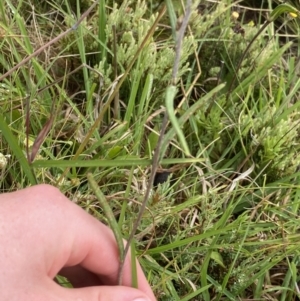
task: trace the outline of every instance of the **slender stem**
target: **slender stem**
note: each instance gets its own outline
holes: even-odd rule
[[[138,216],[133,226],[133,228],[127,241],[124,253],[126,258],[126,256],[129,250],[130,246],[141,220],[147,204],[150,195],[158,164],[159,164],[160,155],[160,151],[163,140],[163,134],[165,131],[167,126],[168,120],[167,112],[165,112],[165,113],[161,130],[161,134],[160,134],[157,146],[154,154],[152,163],[152,167],[148,183],[144,198],[139,211]],[[122,279],[123,271],[124,267],[125,257],[123,262],[122,260],[121,263],[119,270],[119,279]]]
[[[146,191],[144,197],[143,201],[136,220],[133,226],[133,228],[127,241],[124,253],[124,261],[122,261],[119,270],[119,279],[122,279],[123,272],[125,259],[128,252],[133,239],[141,220],[149,199],[155,176],[159,163],[161,156],[161,151],[164,134],[166,130],[168,123],[168,116],[167,111],[165,111],[159,138],[154,154],[152,162],[152,166],[150,175]],[[179,34],[176,40],[176,54],[174,63],[173,67],[172,78],[172,82],[175,83],[179,66],[181,49],[182,45],[182,41],[187,24],[190,16],[191,0],[187,0],[186,11],[180,30],[179,29]]]
[[[178,34],[176,38],[175,59],[173,66],[172,75],[172,81],[173,85],[176,85],[176,80],[179,67],[180,59],[181,55],[182,41],[183,41],[186,28],[187,27],[191,12],[191,0],[187,0],[186,9],[185,15],[180,28]]]
[[[87,175],[88,181],[100,204],[102,209],[103,209],[107,219],[108,223],[114,234],[117,244],[119,252],[120,262],[121,263],[123,263],[125,259],[124,252],[124,246],[121,232],[120,232],[118,224],[114,216],[113,212],[106,199],[104,195],[97,184],[92,174],[88,173]],[[122,280],[119,276],[118,280],[118,284],[120,285],[122,284]]]
[[[117,43],[116,26],[114,25],[112,26],[113,32],[113,59],[114,75],[114,79],[116,80],[118,76],[117,67]],[[117,93],[114,98],[114,117],[115,119],[119,119],[120,116],[119,111],[120,106],[119,103],[119,93]]]

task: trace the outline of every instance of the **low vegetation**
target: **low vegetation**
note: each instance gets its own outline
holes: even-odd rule
[[[60,188],[71,200],[105,223],[112,224],[88,181],[88,174],[92,174],[117,222],[117,232],[128,238],[139,213],[149,182],[151,170],[155,168],[156,174],[147,205],[135,235],[134,248],[158,300],[299,300],[299,212],[300,118],[299,41],[300,15],[296,1],[261,1],[258,7],[249,1],[193,1],[188,25],[182,40],[177,39],[188,9],[182,1],[111,1],[73,0],[23,1],[5,0],[0,9],[0,131],[1,192],[5,192],[40,183],[48,183]],[[170,117],[160,146],[159,139],[166,109]],[[152,164],[155,150],[159,145],[159,165]],[[169,86],[177,87],[174,99],[167,94]],[[181,42],[180,61],[175,63],[178,43]],[[37,49],[41,50],[25,61]],[[174,66],[179,68],[174,77]]]

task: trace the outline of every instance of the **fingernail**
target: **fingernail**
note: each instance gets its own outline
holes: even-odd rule
[[[138,298],[133,300],[131,301],[149,301],[149,299],[142,298]]]

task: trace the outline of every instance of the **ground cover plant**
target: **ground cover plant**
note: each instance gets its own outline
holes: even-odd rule
[[[295,1],[230,1],[191,1],[189,21],[183,38],[178,38],[189,8],[184,1],[82,1],[76,0],[23,1],[5,0],[0,7],[0,131],[1,193],[40,183],[48,183],[58,187],[73,201],[127,239],[132,232],[148,188],[150,195],[132,244],[158,300],[299,300],[299,174],[300,155],[299,130],[299,4]],[[163,134],[165,111],[170,115]],[[158,164],[153,164],[158,145]],[[153,188],[150,180],[151,172],[155,175]],[[176,64],[176,55],[180,54],[180,59]]]

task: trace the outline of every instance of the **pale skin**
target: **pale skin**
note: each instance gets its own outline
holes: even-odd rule
[[[122,286],[116,286],[119,263],[118,250],[112,231],[69,200],[57,189],[48,185],[38,185],[15,192],[0,195],[0,289],[2,301],[125,301],[141,300],[152,301],[156,300],[139,264],[137,264],[138,280],[138,289],[131,288],[131,267],[129,255],[127,257],[124,272]],[[67,277],[75,288],[65,288],[55,283],[55,277],[58,273]]]

